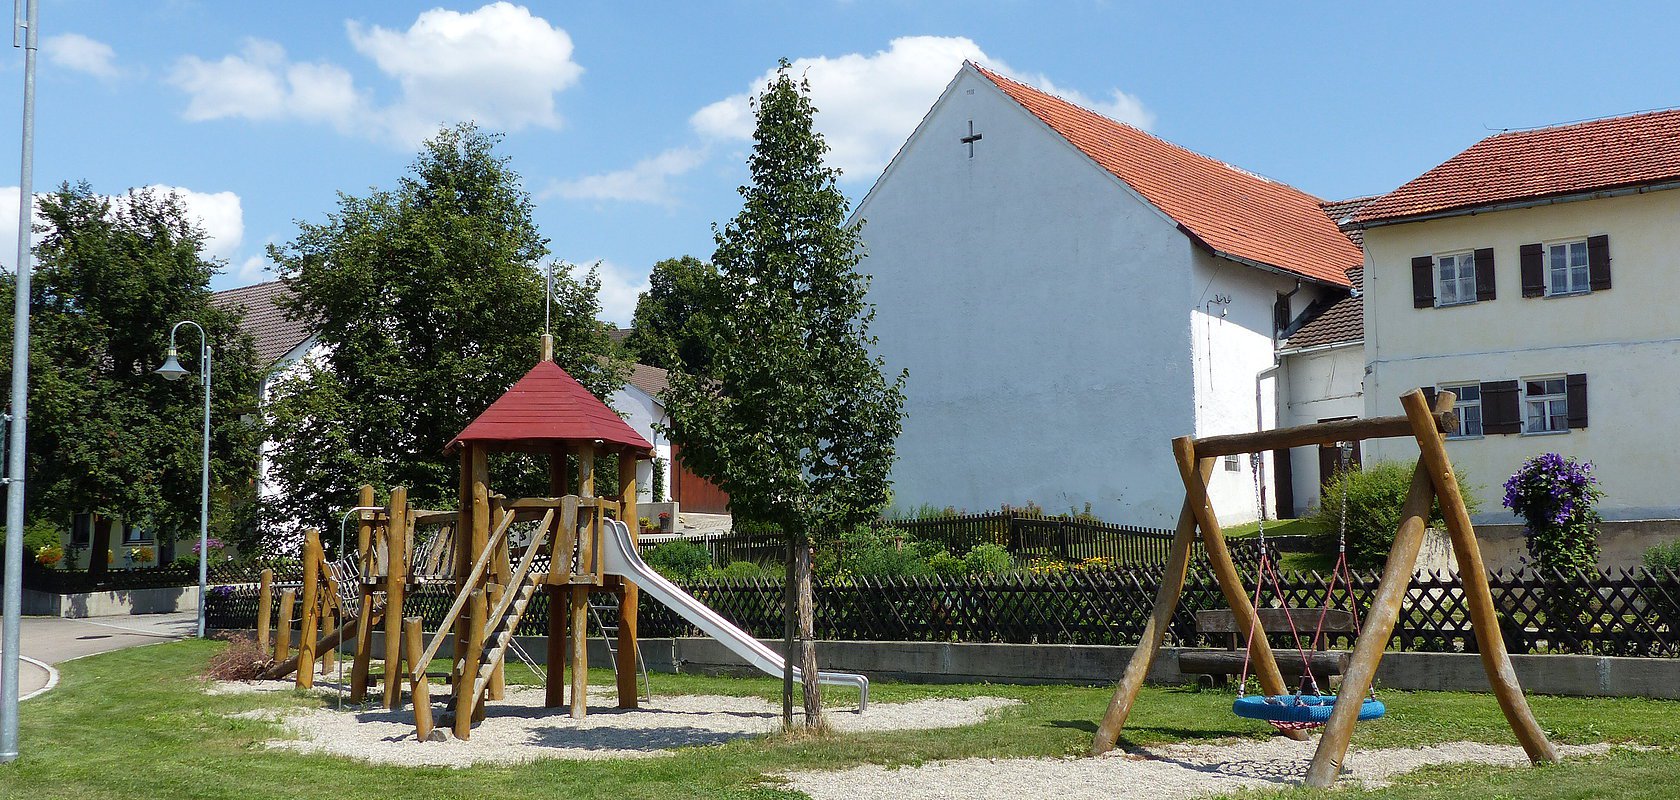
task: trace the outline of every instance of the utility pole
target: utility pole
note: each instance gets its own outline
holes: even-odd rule
[[[32,190],[36,58],[38,47],[38,0],[14,0],[14,47],[23,47],[25,55],[21,170],[19,188],[18,255],[16,263],[8,462],[6,475],[7,499],[4,575],[3,619],[0,623],[0,764],[13,762],[18,758],[20,641],[24,513],[24,492],[29,346],[29,326],[33,197]]]

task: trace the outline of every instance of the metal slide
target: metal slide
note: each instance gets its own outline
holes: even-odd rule
[[[714,610],[665,579],[642,560],[630,538],[628,527],[618,520],[606,519],[602,539],[604,572],[625,577],[659,602],[675,610],[686,620],[742,658],[751,666],[771,676],[782,677],[785,666],[785,660],[772,649],[732,624]],[[868,678],[862,675],[842,672],[820,671],[817,676],[822,684],[857,688],[860,693],[859,713],[866,711],[869,692]],[[802,681],[801,670],[796,665],[793,669],[793,680]]]

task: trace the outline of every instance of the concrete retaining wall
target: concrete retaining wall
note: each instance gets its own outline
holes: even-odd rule
[[[58,594],[27,589],[23,590],[23,615],[52,616],[70,618],[197,611],[198,605],[198,588],[194,586],[106,591],[72,594]]]
[[[1116,646],[825,641],[817,646],[822,669],[862,673],[873,679],[925,683],[966,683],[1111,685],[1119,679],[1134,649]],[[1513,665],[1524,688],[1533,693],[1576,696],[1680,699],[1680,660],[1566,655],[1513,655]],[[1489,688],[1478,654],[1391,652],[1384,655],[1378,673],[1378,689],[1487,692]],[[762,675],[713,639],[699,638],[642,639],[642,656],[649,671],[741,676]],[[1165,648],[1149,673],[1149,682],[1167,685],[1189,683],[1195,679],[1176,670],[1177,649]],[[523,647],[541,664],[546,656],[546,637],[518,637]],[[599,667],[611,666],[603,640],[590,639],[589,663]],[[382,654],[382,634],[375,634],[375,654]],[[781,641],[765,641],[771,648],[780,650]],[[450,649],[446,643],[439,656],[447,657]]]
[[[1680,520],[1633,520],[1601,522],[1598,540],[1600,548],[1600,568],[1627,568],[1641,566],[1644,552],[1655,545],[1680,540]],[[1489,569],[1513,570],[1522,568],[1527,555],[1523,525],[1476,525],[1484,561]]]

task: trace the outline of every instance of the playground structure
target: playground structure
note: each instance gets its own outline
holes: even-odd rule
[[[1201,439],[1179,437],[1172,444],[1186,494],[1163,579],[1141,638],[1095,735],[1091,753],[1102,754],[1115,746],[1141,686],[1161,646],[1184,585],[1192,546],[1198,532],[1223,594],[1247,644],[1246,658],[1253,664],[1264,695],[1250,704],[1291,698],[1255,608],[1237,570],[1206,492],[1216,460],[1222,456],[1370,439],[1412,436],[1422,452],[1401,515],[1401,522],[1363,628],[1359,632],[1338,696],[1326,716],[1321,703],[1305,716],[1322,716],[1323,732],[1306,776],[1306,785],[1328,789],[1340,773],[1356,721],[1371,714],[1368,697],[1381,658],[1391,636],[1422,544],[1433,501],[1438,500],[1462,575],[1467,603],[1484,671],[1510,726],[1532,763],[1556,762],[1558,755],[1533,716],[1514,671],[1500,631],[1479,546],[1444,445],[1455,396],[1441,392],[1432,411],[1421,389],[1401,397],[1405,416],[1349,420]],[[1301,741],[1308,737],[1302,727],[1282,725],[1279,733]]]
[[[430,678],[445,678],[452,688],[447,723],[456,738],[469,739],[473,723],[483,720],[485,703],[505,696],[504,663],[509,650],[519,648],[514,634],[537,592],[548,593],[545,707],[568,706],[573,719],[587,715],[587,634],[591,594],[609,593],[618,605],[618,623],[608,650],[614,654],[618,708],[638,707],[637,610],[642,589],[761,671],[780,677],[786,665],[782,657],[647,567],[636,551],[637,461],[651,458],[653,448],[609,408],[552,361],[552,339],[543,336],[543,360],[448,444],[461,460],[459,511],[410,509],[404,487],[393,487],[387,506],[374,506],[374,488],[365,486],[349,515],[358,521],[354,553],[328,562],[317,530],[305,532],[302,587],[283,590],[274,664],[262,677],[276,679],[295,674],[298,687],[311,687],[316,659],[326,668],[341,641],[355,641],[348,699],[362,703],[374,683],[382,683],[382,705],[398,710],[405,678],[414,704],[416,735],[421,742],[441,738],[432,718]],[[547,459],[549,497],[509,498],[491,491],[489,454],[508,451]],[[455,598],[428,643],[420,618],[403,615],[404,601],[411,588],[440,582],[451,586]],[[595,497],[596,458],[603,453],[618,454],[618,497]],[[868,679],[860,674],[819,672],[822,683],[858,688],[861,712],[868,706]],[[301,592],[303,610],[298,655],[287,659],[294,592]],[[266,648],[272,574],[265,571],[259,610],[259,643]],[[374,628],[383,625],[382,670],[374,673]],[[428,675],[427,666],[448,647],[450,671]]]

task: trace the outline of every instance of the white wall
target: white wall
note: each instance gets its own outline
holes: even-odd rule
[[[629,426],[655,447],[655,454],[664,461],[663,480],[666,501],[672,497],[670,442],[659,435],[654,428],[654,422],[668,423],[663,406],[653,397],[632,384],[627,384],[610,397],[610,406],[621,415]],[[638,502],[652,502],[652,463],[643,460],[639,465],[637,476]]]
[[[1510,521],[1514,517],[1500,506],[1501,484],[1525,459],[1549,451],[1593,460],[1605,493],[1600,509],[1607,519],[1669,518],[1680,514],[1680,495],[1675,489],[1680,463],[1674,432],[1680,429],[1680,404],[1676,403],[1676,365],[1680,363],[1680,319],[1671,306],[1680,288],[1680,192],[1668,191],[1372,228],[1366,232],[1365,323],[1370,370],[1365,408],[1370,415],[1399,413],[1398,395],[1417,386],[1457,380],[1508,380],[1537,375],[1587,373],[1590,427],[1553,435],[1495,435],[1448,443],[1449,454],[1478,487],[1481,521]],[[1521,244],[1597,234],[1609,234],[1613,287],[1584,296],[1522,298],[1518,254]],[[1413,257],[1488,246],[1495,249],[1497,300],[1444,309],[1413,309],[1409,261]],[[1394,459],[1415,459],[1415,445],[1397,439],[1372,445],[1371,454]]]
[[[1302,425],[1332,419],[1363,416],[1364,412],[1364,349],[1358,342],[1291,353],[1283,357],[1286,391],[1280,401],[1279,427]],[[1291,451],[1293,493],[1296,508],[1301,514],[1318,503],[1320,480],[1318,446],[1297,448]]]
[[[893,476],[896,505],[904,508],[926,503],[978,511],[1033,501],[1054,512],[1086,505],[1110,521],[1159,526],[1173,525],[1183,499],[1168,440],[1194,428],[1187,317],[1191,244],[1164,217],[982,78],[964,70],[859,208],[867,255],[859,269],[874,277],[869,298],[879,309],[872,328],[890,374],[908,368],[904,427]],[[970,119],[982,136],[971,159],[961,142]]]

